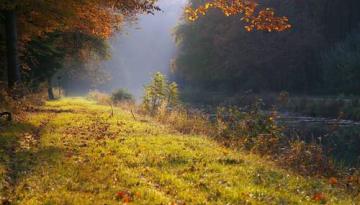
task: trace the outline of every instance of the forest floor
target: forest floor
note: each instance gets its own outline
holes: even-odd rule
[[[57,101],[52,101],[28,114],[25,120],[9,124],[0,128],[0,197],[4,204],[82,204],[119,204],[123,203],[136,204],[282,204],[339,204],[346,205],[357,204],[356,199],[340,188],[330,185],[326,180],[300,176],[277,167],[270,161],[265,158],[229,149],[204,136],[183,135],[150,119],[138,116],[134,118],[128,111],[114,108],[114,116],[110,116],[111,110],[109,106],[105,106],[80,98],[69,98]]]

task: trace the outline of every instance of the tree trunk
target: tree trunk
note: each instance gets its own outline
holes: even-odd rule
[[[17,41],[16,20],[16,16],[15,11],[4,11],[5,21],[6,44],[7,60],[8,85],[9,88],[11,88],[18,83],[20,83],[21,80],[19,63],[18,62],[17,45]]]
[[[49,77],[48,80],[48,96],[49,100],[51,100],[56,99],[54,97],[52,85],[51,81],[51,77]]]

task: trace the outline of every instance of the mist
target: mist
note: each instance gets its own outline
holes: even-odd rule
[[[155,15],[141,15],[136,23],[127,23],[122,30],[110,40],[111,59],[103,63],[104,69],[110,74],[111,78],[101,89],[105,90],[109,92],[115,89],[124,88],[131,92],[137,99],[143,94],[143,88],[146,83],[150,81],[152,74],[159,71],[165,74],[169,74],[170,68],[170,63],[176,52],[176,45],[172,34],[176,26],[181,20],[186,0],[160,0],[158,4],[162,11],[156,12]]]

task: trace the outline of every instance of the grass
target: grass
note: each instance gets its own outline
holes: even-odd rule
[[[35,113],[29,113],[26,121],[7,125],[0,130],[0,191],[2,202],[10,204],[82,204],[119,204],[123,203],[136,204],[279,204],[340,204],[344,205],[359,204],[359,196],[351,196],[338,187],[332,186],[325,179],[305,178],[277,167],[268,160],[255,155],[230,150],[203,136],[182,135],[158,123],[136,119],[126,111],[115,108],[114,116],[110,117],[110,108],[81,98],[69,98],[61,100],[49,102]]]

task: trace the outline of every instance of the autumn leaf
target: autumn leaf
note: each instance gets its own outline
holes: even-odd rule
[[[119,201],[120,200],[124,203],[128,203],[132,201],[131,193],[127,191],[121,191],[116,193],[116,197]]]
[[[204,5],[201,5],[196,8],[189,7],[185,9],[185,15],[189,21],[196,21],[200,15],[205,16],[208,10],[212,8],[221,10],[225,16],[232,16],[240,14],[244,16],[240,19],[245,22],[247,25],[244,27],[246,31],[250,32],[254,29],[259,30],[271,32],[275,31],[279,32],[287,30],[291,28],[291,26],[287,17],[279,17],[275,15],[274,9],[270,8],[260,9],[257,13],[255,9],[259,6],[255,1],[237,0],[227,1],[229,0],[214,0],[211,2],[209,2]]]
[[[136,192],[135,195],[137,198],[141,198],[141,193],[140,192]]]
[[[330,183],[328,184],[335,185],[339,182],[338,181],[335,177],[330,177],[332,178],[329,178],[328,182]]]
[[[319,193],[315,193],[312,199],[315,201],[322,202],[326,201],[326,197],[325,197],[324,193],[320,192]]]

